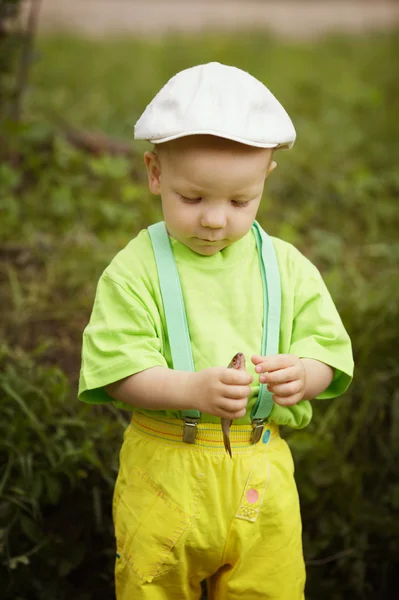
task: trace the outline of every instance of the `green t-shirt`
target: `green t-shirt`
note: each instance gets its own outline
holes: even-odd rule
[[[143,229],[112,261],[99,280],[92,314],[83,336],[82,363],[79,386],[79,400],[91,403],[114,402],[103,386],[155,366],[171,367],[172,363],[155,259],[148,231]],[[259,378],[250,359],[252,354],[260,354],[263,328],[263,292],[259,259],[253,230],[237,242],[212,256],[199,255],[173,238],[170,239],[178,270],[184,299],[196,371],[215,366],[227,366],[234,354],[242,351],[247,358],[247,369],[254,377],[245,417],[234,422],[247,425],[259,391]],[[330,365],[336,371],[332,383],[318,398],[333,398],[343,393],[351,381],[353,370],[351,343],[329,293],[317,268],[292,245],[272,237],[280,270],[282,296],[279,352],[315,359]],[[301,401],[291,408],[274,405],[269,419],[278,424],[298,428],[306,426],[313,416],[310,401]],[[179,411],[139,410],[150,415],[181,418]],[[221,422],[218,417],[203,413],[202,420],[206,422]]]

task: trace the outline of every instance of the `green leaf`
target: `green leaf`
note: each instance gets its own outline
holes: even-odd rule
[[[22,532],[27,536],[29,540],[36,543],[43,539],[43,533],[41,529],[38,524],[29,517],[23,514],[20,521]]]
[[[44,479],[46,492],[46,497],[48,502],[53,505],[57,504],[61,496],[62,490],[62,485],[59,479],[51,474],[47,474]]]

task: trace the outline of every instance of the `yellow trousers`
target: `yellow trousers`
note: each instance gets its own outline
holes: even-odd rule
[[[120,468],[114,493],[113,514],[117,546],[115,578],[117,600],[199,600],[201,596],[201,580],[207,580],[209,600],[304,600],[305,573],[302,549],[300,511],[292,457],[287,444],[279,435],[277,425],[266,424],[260,441],[254,445],[250,443],[251,426],[233,426],[231,430],[232,460],[224,451],[220,425],[199,424],[196,444],[182,443],[183,422],[175,419],[158,420],[136,413],[126,432],[120,455]]]

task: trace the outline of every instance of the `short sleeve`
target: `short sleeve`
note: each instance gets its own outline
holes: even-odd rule
[[[162,341],[159,329],[154,319],[153,313],[143,299],[143,295],[115,280],[105,272],[100,279],[97,287],[96,296],[90,320],[83,334],[82,363],[79,385],[79,400],[90,403],[114,402],[104,389],[104,386],[136,373],[155,366],[168,366],[162,352]]]
[[[352,380],[354,367],[351,342],[329,292],[317,268],[309,261],[305,259],[298,289],[295,295],[294,318],[290,352],[302,358],[311,358],[327,364],[334,369],[334,378],[330,385],[318,398],[323,399],[336,397],[342,394],[347,388]]]

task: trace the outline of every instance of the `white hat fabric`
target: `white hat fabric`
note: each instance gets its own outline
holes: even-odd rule
[[[135,125],[135,139],[147,140],[158,144],[189,135],[206,134],[226,138],[251,146],[267,148],[291,148],[296,138],[296,133],[291,120],[286,111],[270,91],[258,80],[243,70],[215,62],[211,62],[181,71],[171,78],[153,99]]]

